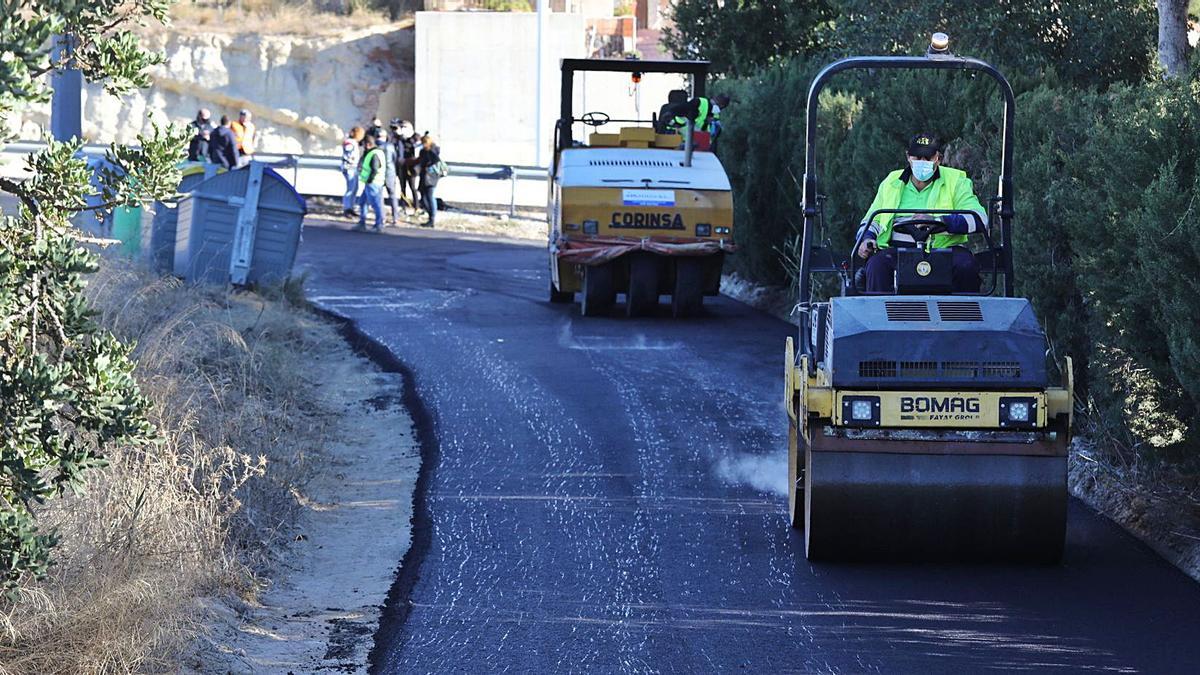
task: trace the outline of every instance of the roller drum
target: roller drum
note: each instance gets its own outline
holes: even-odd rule
[[[903,451],[860,451],[844,446],[835,451],[821,451],[822,436],[818,432],[806,453],[805,496],[805,535],[808,558],[817,560],[972,559],[1056,562],[1061,559],[1065,536],[1067,504],[1066,454],[1038,455],[945,452],[933,445],[930,453],[922,453],[909,442]]]

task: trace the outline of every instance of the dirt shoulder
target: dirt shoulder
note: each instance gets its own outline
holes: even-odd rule
[[[1117,523],[1195,580],[1200,581],[1200,477],[1177,474],[1154,474],[1116,465],[1091,439],[1076,438],[1070,458],[1069,483],[1071,492],[1095,510]]]
[[[298,488],[302,511],[290,543],[278,553],[281,562],[266,591],[254,602],[213,605],[218,620],[199,668],[203,672],[364,672],[382,610],[397,567],[410,545],[413,492],[421,460],[412,420],[402,403],[404,383],[401,374],[384,372],[343,342],[297,360],[316,389],[315,398],[334,421],[308,484]]]
[[[382,370],[352,349],[340,325],[307,308],[296,284],[248,293],[152,275],[135,263],[109,255],[89,279],[88,296],[100,324],[132,347],[135,374],[158,432],[153,445],[106,447],[108,466],[88,473],[86,489],[39,506],[39,525],[60,535],[50,573],[42,580],[27,579],[13,596],[0,597],[0,672],[32,674],[98,672],[362,672],[398,565],[410,546],[410,522],[420,461],[413,424],[401,397],[406,391],[403,376]]]

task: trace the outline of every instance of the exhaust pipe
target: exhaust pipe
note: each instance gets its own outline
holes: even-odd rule
[[[691,167],[694,148],[693,140],[694,120],[689,118],[687,121],[686,132],[684,140],[684,146],[685,156],[683,162],[683,167]]]

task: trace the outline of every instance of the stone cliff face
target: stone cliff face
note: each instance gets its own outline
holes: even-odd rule
[[[258,151],[277,153],[335,154],[345,130],[357,124],[366,125],[375,114],[385,121],[396,116],[412,119],[414,41],[413,28],[380,27],[336,37],[299,37],[295,36],[156,33],[144,37],[150,46],[165,54],[167,62],[153,71],[153,87],[117,98],[103,92],[99,87],[88,85],[84,93],[84,137],[90,142],[133,142],[139,132],[150,132],[152,123],[188,122],[202,106],[211,109],[215,119],[226,113],[233,119],[241,108],[252,110],[259,133]],[[49,105],[30,108],[16,122],[15,136],[29,140],[41,138],[49,125]]]

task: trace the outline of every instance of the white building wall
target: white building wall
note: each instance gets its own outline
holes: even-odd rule
[[[537,16],[533,13],[467,12],[418,12],[416,20],[415,99],[415,125],[418,131],[431,130],[436,136],[448,161],[535,165],[538,133],[536,107]],[[548,161],[554,122],[557,117],[560,81],[559,59],[566,57],[577,58],[584,56],[584,18],[577,14],[550,14],[546,19],[541,107],[541,139],[545,147],[544,158]]]
[[[418,12],[416,17],[415,92],[415,125],[418,131],[434,132],[448,162],[536,165],[538,130],[536,116],[536,14],[489,12]],[[577,117],[588,111],[603,111],[615,119],[648,119],[666,102],[668,90],[685,86],[683,77],[675,75],[647,75],[636,88],[629,74],[613,73],[576,74],[574,112]],[[550,13],[547,17],[543,70],[541,138],[544,164],[552,158],[553,130],[558,116],[561,85],[561,58],[583,58],[586,54],[587,31],[585,18],[580,14]],[[576,140],[584,140],[592,129],[576,124],[573,133]],[[611,124],[599,130],[615,133],[621,125]]]

